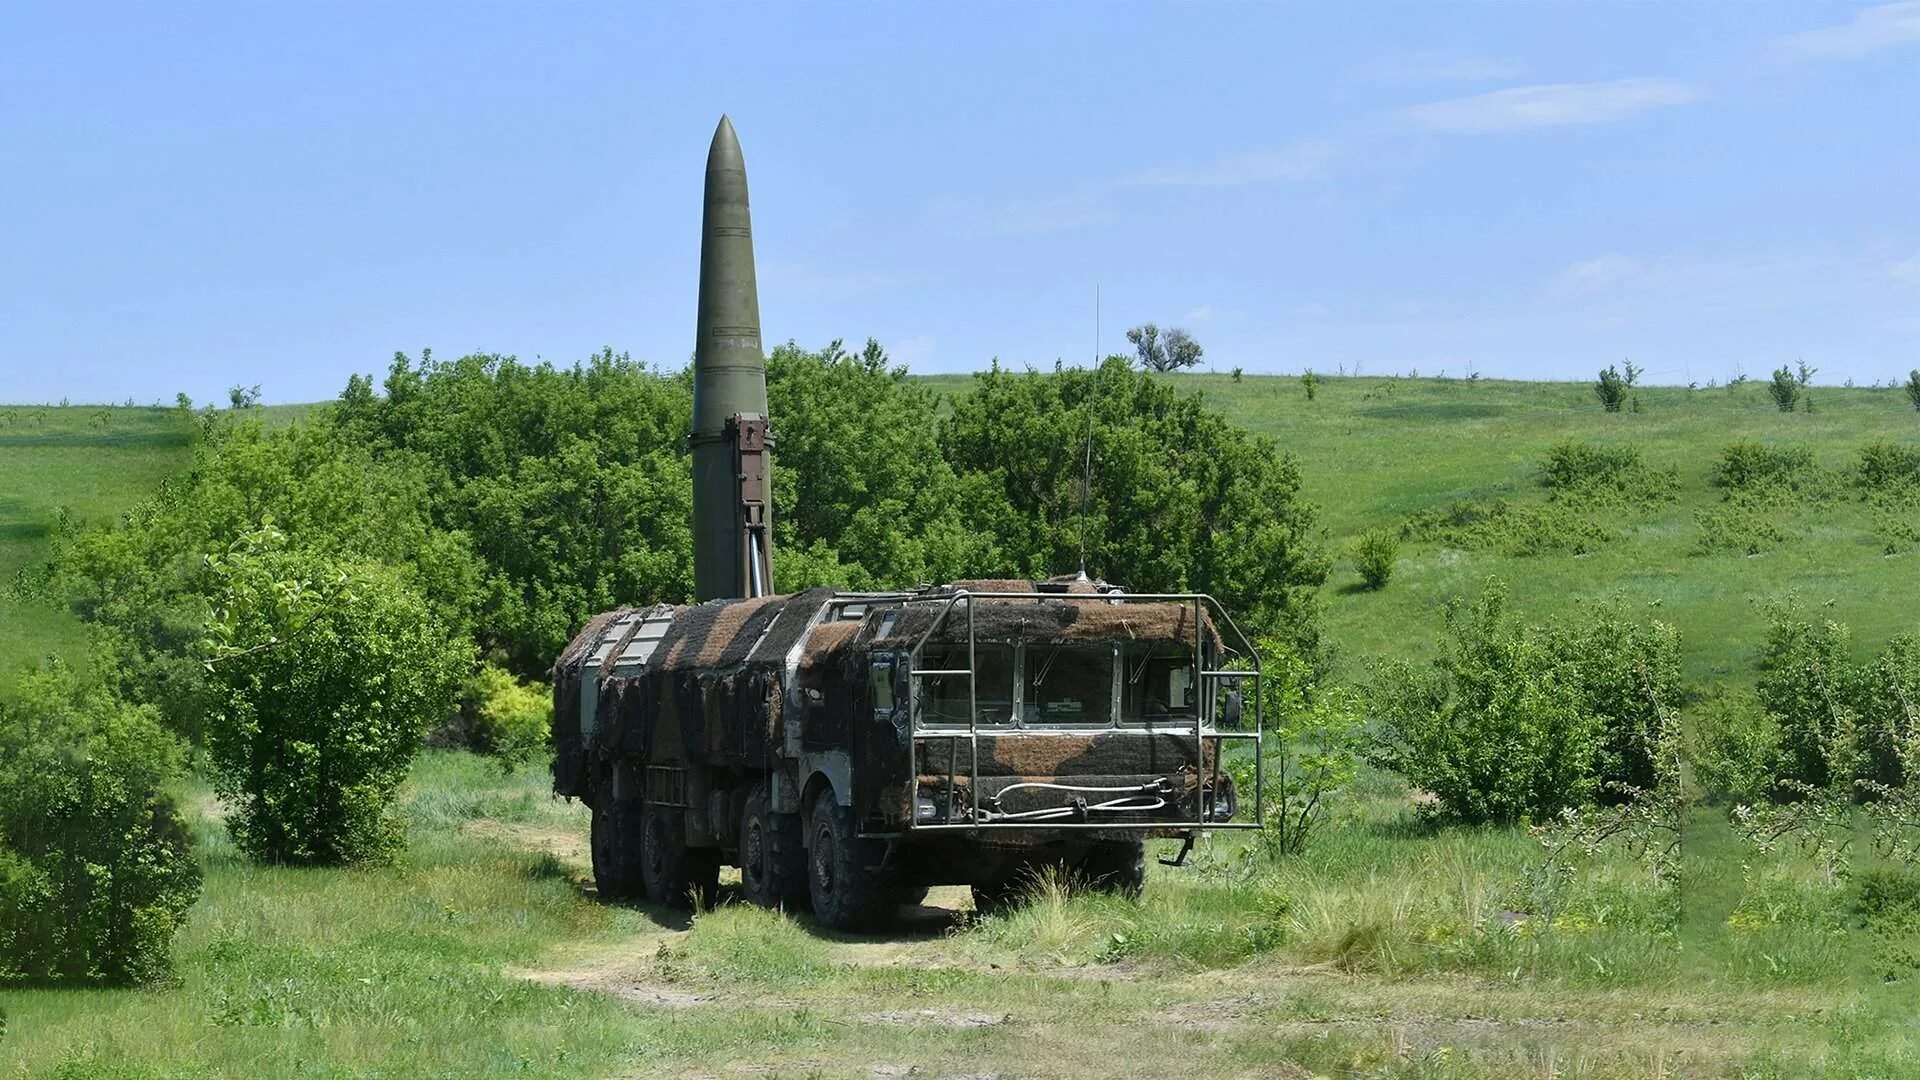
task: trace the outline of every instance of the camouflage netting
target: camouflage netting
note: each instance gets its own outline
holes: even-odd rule
[[[1187,602],[1125,601],[1113,596],[1079,595],[1030,599],[994,599],[990,593],[1027,591],[1032,583],[1014,582],[1019,588],[974,590],[971,585],[995,583],[962,583],[972,595],[974,632],[979,639],[1005,641],[1135,640],[1176,643],[1192,649],[1195,638],[1195,607]],[[940,619],[945,606],[938,598],[951,593],[933,592],[929,601],[905,604],[888,633],[889,639],[913,643]],[[965,642],[968,630],[967,608],[956,604],[941,623],[935,639],[947,642]],[[1209,646],[1217,651],[1222,641],[1211,617],[1203,609],[1200,614],[1201,633]]]

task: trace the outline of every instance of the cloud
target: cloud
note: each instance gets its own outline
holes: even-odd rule
[[[1302,139],[1276,149],[1249,153],[1198,165],[1186,164],[1155,169],[1133,176],[1128,183],[1147,186],[1224,187],[1303,179],[1320,171],[1335,155],[1337,147],[1330,139]]]
[[[1889,275],[1896,281],[1908,284],[1920,285],[1920,253],[1912,257],[1893,263],[1888,269]]]
[[[1418,124],[1432,130],[1453,133],[1488,133],[1561,126],[1605,123],[1654,108],[1683,104],[1700,96],[1691,86],[1670,79],[1631,78],[1605,82],[1577,84],[1548,84],[1520,87],[1410,107],[1403,114]]]
[[[1903,1],[1860,10],[1850,22],[1782,37],[1779,43],[1786,50],[1814,57],[1835,59],[1856,57],[1899,46],[1920,43],[1920,0]]]
[[[1213,316],[1213,311],[1210,305],[1202,304],[1187,311],[1183,317],[1183,322],[1198,324],[1207,323]]]

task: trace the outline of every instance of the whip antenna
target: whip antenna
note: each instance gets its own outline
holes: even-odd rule
[[[1095,346],[1090,374],[1091,380],[1086,403],[1087,425],[1084,445],[1083,474],[1079,494],[1079,579],[1088,581],[1086,531],[1088,502],[1090,497],[1092,441],[1093,437],[1093,400],[1098,387],[1100,316],[1100,288],[1096,283],[1096,313],[1094,342]]]

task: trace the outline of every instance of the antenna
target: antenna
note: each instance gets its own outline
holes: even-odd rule
[[[1084,447],[1083,474],[1079,495],[1079,580],[1088,580],[1086,535],[1087,505],[1090,497],[1092,440],[1093,434],[1093,398],[1098,386],[1100,317],[1100,287],[1096,282],[1096,314],[1094,339],[1095,345],[1093,360],[1090,370],[1090,387],[1086,403],[1087,425]]]

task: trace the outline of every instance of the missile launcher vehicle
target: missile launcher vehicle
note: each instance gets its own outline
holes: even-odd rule
[[[1041,581],[978,580],[870,594],[818,588],[780,596],[772,591],[770,438],[743,162],[731,124],[723,117],[708,157],[692,434],[697,603],[623,608],[590,619],[554,663],[554,790],[590,805],[592,869],[601,895],[683,905],[712,901],[722,865],[738,866],[745,900],[813,913],[826,927],[876,929],[930,885],[969,885],[981,909],[1006,903],[1035,872],[1053,866],[1091,886],[1136,893],[1143,885],[1148,837],[1194,838],[1207,830],[1260,827],[1258,656],[1219,604],[1201,594],[1137,594],[1078,575]],[[1237,792],[1223,761],[1240,742],[1256,764],[1254,791]]]

